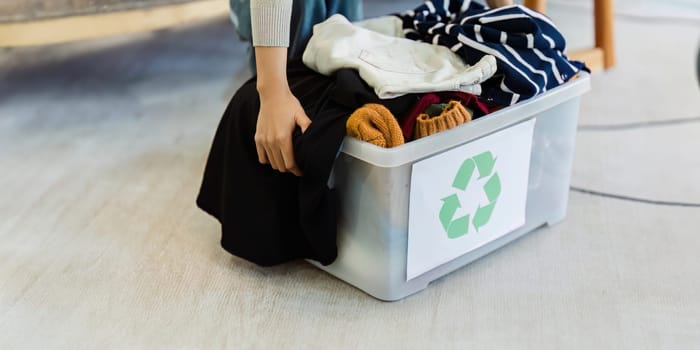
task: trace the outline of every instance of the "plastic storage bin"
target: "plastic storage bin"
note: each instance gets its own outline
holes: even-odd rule
[[[327,267],[311,262],[316,266],[381,300],[397,300],[424,289],[433,281],[491,252],[545,224],[552,225],[564,219],[566,214],[580,100],[580,96],[590,89],[590,77],[582,72],[580,77],[523,103],[517,104],[453,129],[390,149],[384,149],[350,137],[346,138],[340,155],[335,163],[329,184],[339,190],[341,201],[338,225],[338,259]],[[456,213],[469,205],[464,202],[473,202],[469,213]],[[448,195],[450,190],[458,193],[459,197]],[[437,179],[447,176],[449,184]],[[494,149],[515,154],[498,154]],[[443,187],[432,190],[434,182]]]

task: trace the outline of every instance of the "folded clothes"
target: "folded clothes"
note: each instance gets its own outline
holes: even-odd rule
[[[390,36],[361,27],[350,22],[341,15],[337,14],[314,26],[313,33],[303,54],[303,61],[310,68],[322,74],[331,76],[336,70],[343,68],[356,69],[364,81],[368,83],[382,99],[394,98],[409,93],[424,93],[432,91],[460,91],[478,94],[482,91],[480,84],[493,76],[496,70],[496,58],[489,55],[481,55],[480,59],[468,65],[456,54],[447,47],[420,42],[400,37]],[[389,17],[393,22],[397,19]]]
[[[415,134],[415,139],[417,139],[450,129],[467,122],[471,121],[472,117],[470,112],[465,109],[461,102],[453,100],[448,103],[447,105],[438,116],[432,117],[428,113],[423,113],[419,115],[416,121]]]
[[[497,73],[491,78],[481,84],[482,89],[478,94],[482,99],[506,106],[522,101],[549,90],[564,83],[581,70],[588,70],[583,62],[570,61],[565,54],[566,41],[553,22],[546,16],[520,5],[515,5],[489,9],[476,1],[464,0],[434,0],[425,2],[414,9],[397,15],[401,22],[405,38],[446,47],[458,55],[468,64],[476,64],[482,57],[491,55],[495,57],[497,62]]]
[[[385,107],[379,104],[369,103],[361,107],[351,114],[346,123],[347,134],[354,137],[381,147],[389,148],[404,144],[404,138],[398,122],[391,112]]]

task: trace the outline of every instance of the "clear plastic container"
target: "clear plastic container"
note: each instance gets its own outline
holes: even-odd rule
[[[580,100],[580,96],[590,89],[590,76],[582,72],[580,77],[525,102],[514,105],[450,130],[389,149],[385,149],[350,137],[346,138],[340,155],[335,163],[329,184],[339,190],[341,201],[337,242],[339,251],[337,260],[329,266],[314,265],[379,299],[389,301],[397,300],[424,289],[433,281],[497,249],[544,224],[551,225],[562,221],[566,214]],[[472,250],[410,278],[407,272],[409,232],[409,204],[411,196],[413,164],[435,157],[493,134],[516,127],[534,119],[532,133],[524,212],[524,221],[519,227]]]

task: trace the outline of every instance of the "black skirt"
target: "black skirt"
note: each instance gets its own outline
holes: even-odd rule
[[[336,216],[338,200],[334,190],[328,188],[327,183],[332,166],[346,132],[345,123],[350,114],[365,103],[382,103],[395,115],[405,115],[419,96],[409,95],[389,100],[380,100],[371,88],[363,82],[355,70],[343,69],[330,78],[307,69],[301,62],[290,62],[288,72],[288,80],[292,92],[297,98],[312,122],[303,135],[298,127],[293,134],[293,144],[296,162],[304,175],[300,178],[290,173],[280,173],[268,165],[259,163],[254,141],[254,136],[260,104],[255,78],[244,83],[231,100],[216,131],[205,169],[197,203],[200,208],[220,221],[222,228],[221,246],[228,252],[262,266],[268,266],[303,258],[313,259],[325,265],[332,263],[337,256],[336,237]]]

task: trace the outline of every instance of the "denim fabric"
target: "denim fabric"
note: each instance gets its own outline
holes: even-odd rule
[[[251,41],[252,39],[251,29],[250,8],[250,0],[230,0],[230,12],[231,20],[235,29],[239,36],[242,40]]]

